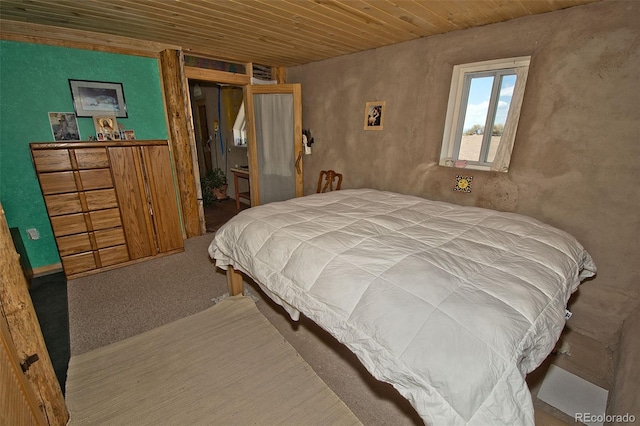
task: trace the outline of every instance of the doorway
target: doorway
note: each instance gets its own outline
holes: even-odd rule
[[[259,148],[265,152],[264,135],[256,135],[254,97],[260,98],[264,95],[279,97],[293,96],[293,120],[289,120],[290,127],[286,130],[293,133],[294,164],[295,196],[303,196],[302,157],[302,108],[300,84],[284,84],[284,77],[281,69],[270,69],[269,73],[260,72],[258,78],[246,72],[246,67],[235,64],[222,63],[201,58],[189,57],[185,55],[185,76],[188,82],[190,105],[188,114],[193,117],[189,132],[194,156],[194,173],[202,174],[200,167],[206,168],[206,163],[200,162],[207,144],[212,154],[211,168],[223,170],[229,184],[228,193],[241,202],[236,211],[270,201],[267,196],[261,203],[260,194],[260,181],[263,177],[260,173],[264,165],[258,161]],[[246,127],[240,125],[239,129],[241,136],[237,139],[241,142],[236,145],[230,124],[235,113],[235,108],[225,108],[229,103],[225,94],[229,86],[239,93],[235,99],[241,104],[239,92],[242,87]],[[202,231],[212,229],[206,218],[204,202],[202,195],[208,192],[198,190]],[[287,126],[285,122],[278,122],[277,117],[268,113],[264,118],[270,117],[263,123],[275,127]],[[204,100],[206,112],[197,113],[197,102]],[[206,116],[207,127],[198,125],[195,121],[201,116]],[[212,132],[216,125],[212,121],[217,114],[218,133]],[[200,141],[196,141],[196,129],[202,129]],[[245,64],[252,68],[254,74],[260,67],[253,64]],[[207,91],[215,90],[215,95],[208,96]],[[203,137],[208,132],[210,137]],[[217,100],[213,105],[211,99]],[[236,180],[240,175],[244,178]],[[277,78],[271,79],[274,74]]]
[[[233,127],[239,114],[244,116],[243,103],[243,87],[200,80],[189,80],[189,87],[199,173],[201,178],[205,225],[207,232],[214,232],[239,211],[250,206],[242,199],[238,209],[235,200],[235,184],[231,169],[249,166],[246,145],[237,146],[234,142]],[[216,186],[222,176],[227,184],[226,193],[211,193],[211,185]],[[239,192],[249,191],[248,182],[239,181]]]

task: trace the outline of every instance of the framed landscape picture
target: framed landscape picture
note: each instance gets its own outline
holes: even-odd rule
[[[71,91],[75,110],[77,117],[92,117],[97,115],[112,114],[118,117],[124,118],[128,117],[127,109],[124,96],[123,87],[121,83],[102,82],[98,81],[76,80],[69,79],[69,83]]]

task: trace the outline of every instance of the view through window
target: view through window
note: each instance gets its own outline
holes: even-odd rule
[[[507,170],[521,106],[529,61],[528,57],[459,65],[455,66],[452,80],[443,145],[440,162],[441,165],[503,171]]]

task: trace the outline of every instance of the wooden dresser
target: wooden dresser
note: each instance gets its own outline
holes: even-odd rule
[[[168,143],[162,139],[139,141],[44,143],[30,143],[31,153],[66,276],[73,278],[139,261],[155,256],[183,251],[184,246]]]

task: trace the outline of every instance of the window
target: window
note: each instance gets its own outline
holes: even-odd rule
[[[463,167],[482,170],[508,171],[509,163],[519,117],[529,65],[530,57],[515,58],[474,63],[454,66],[450,92],[440,161],[440,165]]]
[[[237,146],[247,147],[246,122],[244,104],[244,100],[241,104],[233,126],[234,145]]]

